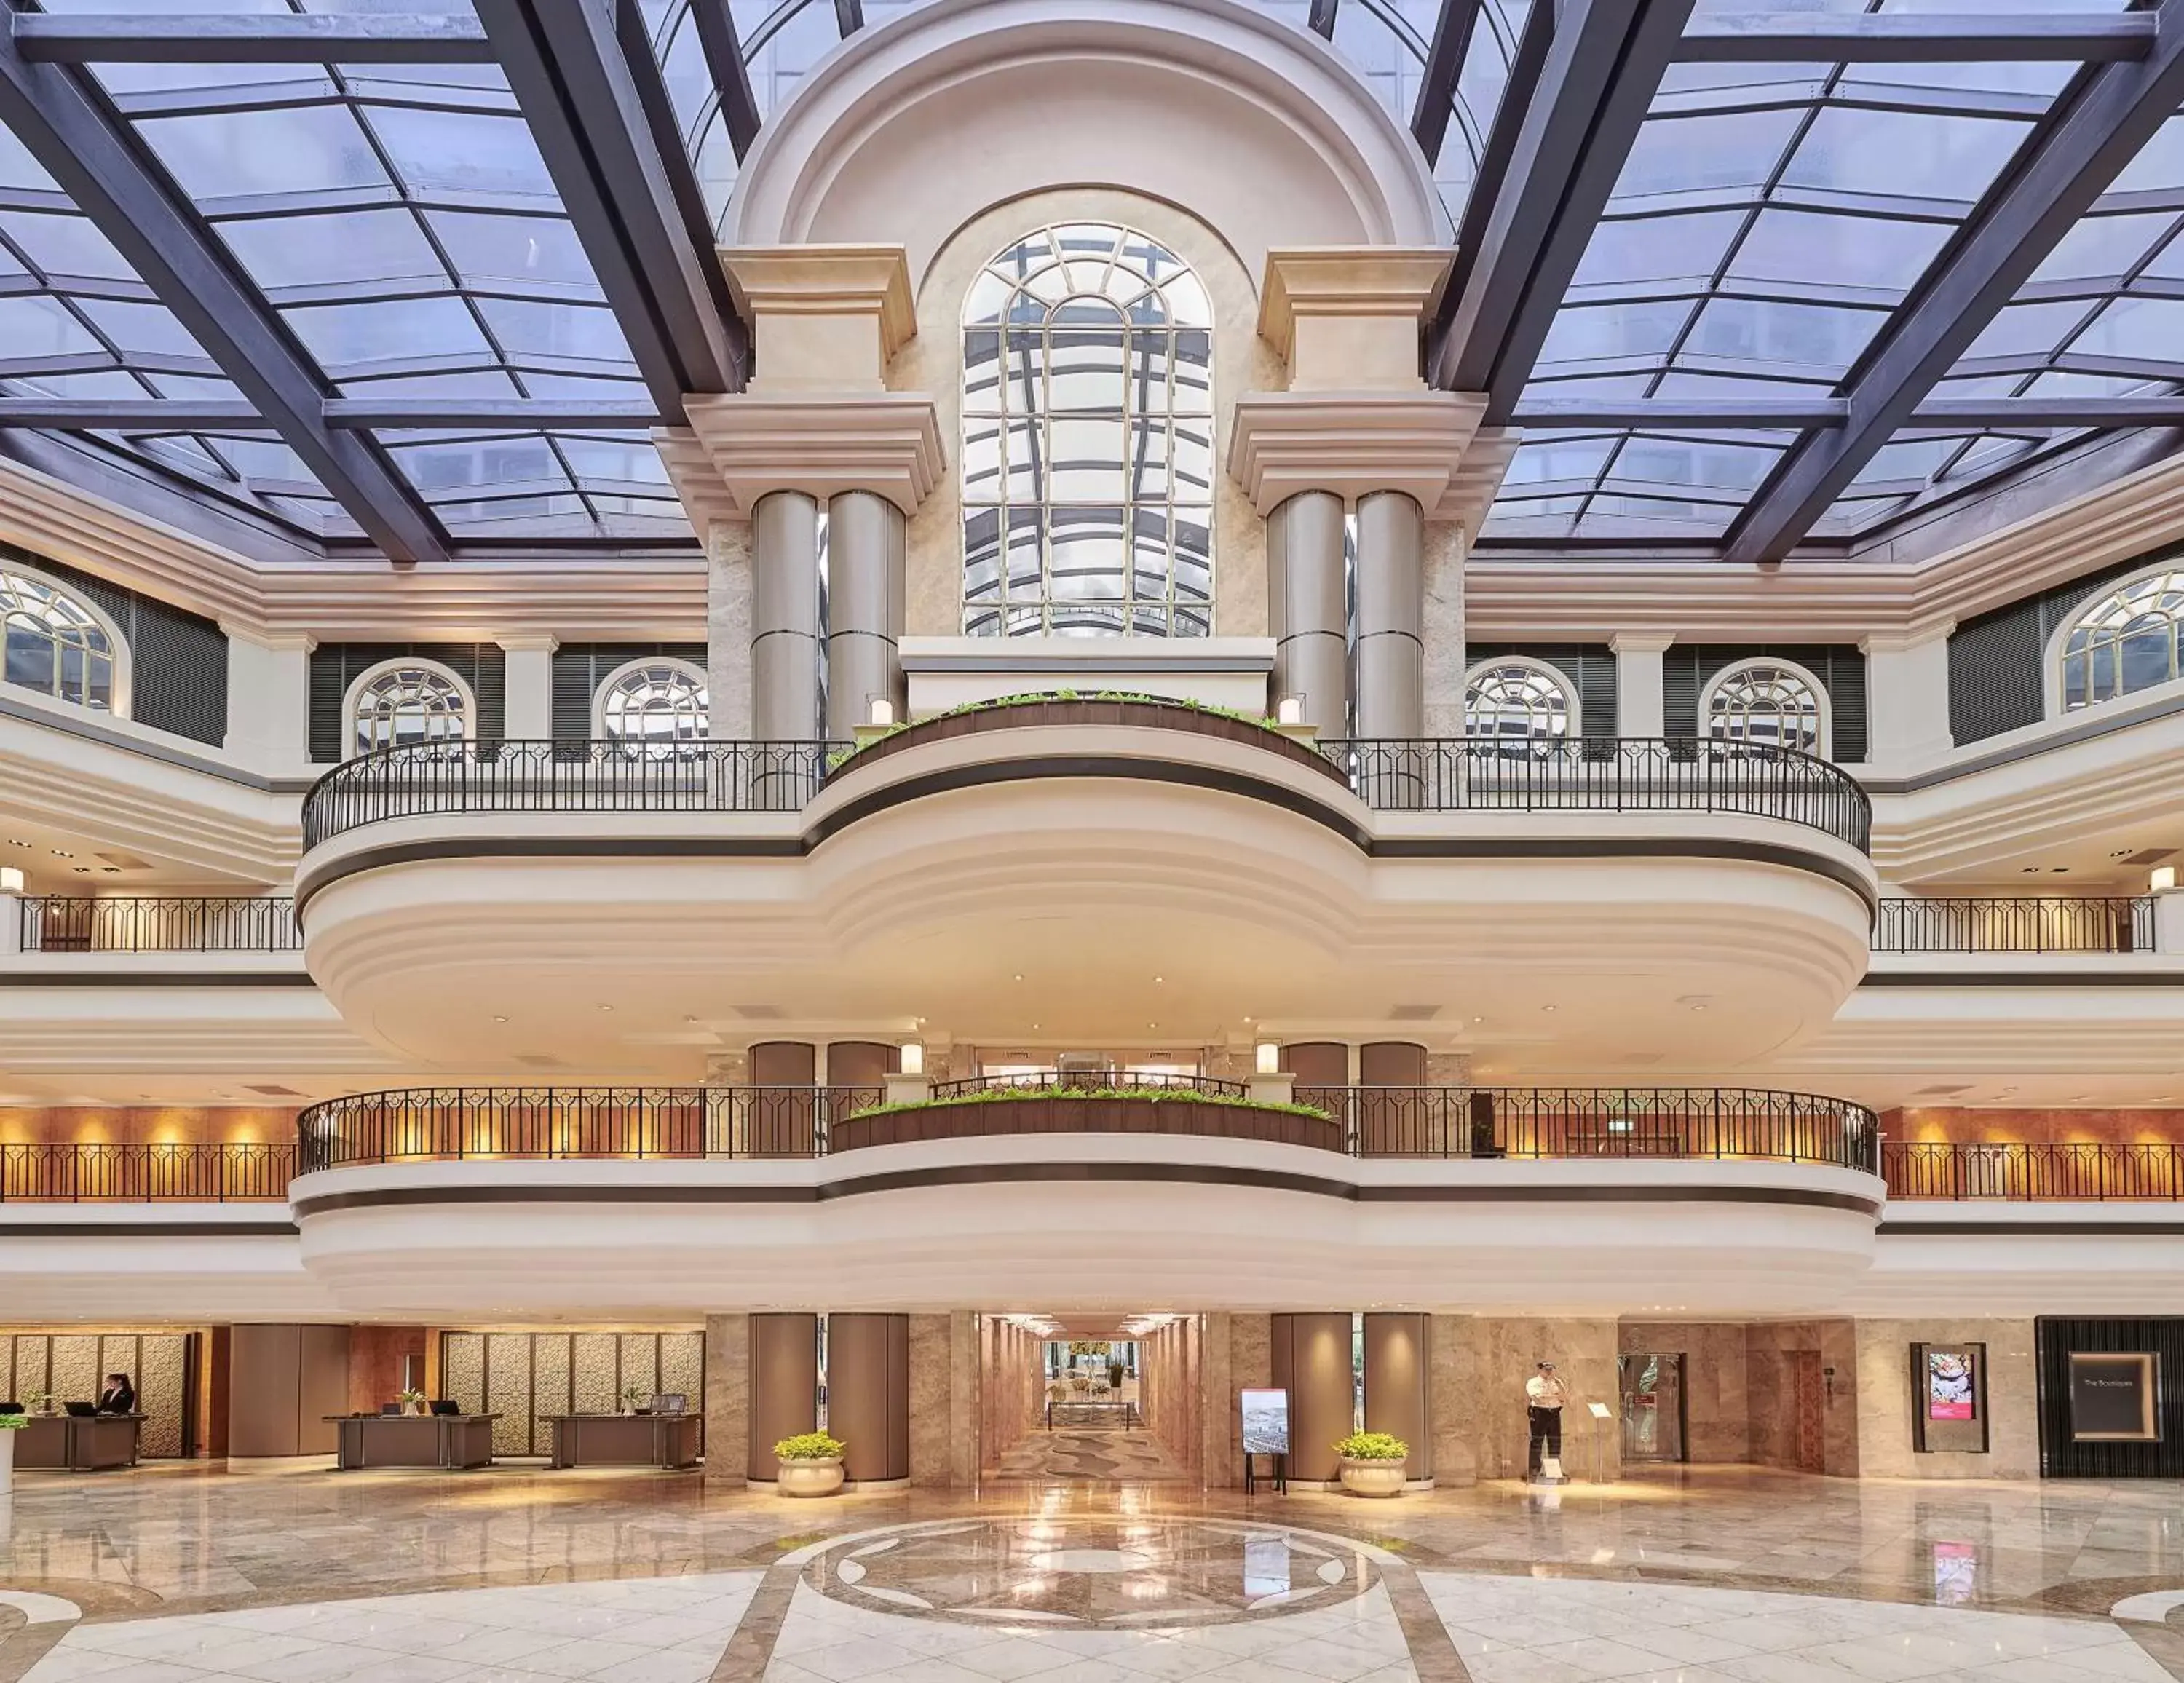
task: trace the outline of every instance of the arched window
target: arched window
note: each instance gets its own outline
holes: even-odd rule
[[[80,706],[117,714],[126,711],[122,644],[115,630],[93,608],[56,583],[27,572],[0,568],[0,672],[5,681]]]
[[[449,755],[457,755],[473,732],[476,710],[469,689],[451,671],[429,662],[410,660],[387,662],[369,670],[352,686],[346,711],[351,722],[351,750],[359,755],[378,749],[426,743],[446,743]]]
[[[2059,647],[2062,711],[2076,711],[2173,680],[2184,672],[2184,570],[2164,570],[2128,582],[2096,599],[2069,626]]]
[[[1579,705],[1562,672],[1547,664],[1529,659],[1505,658],[1480,664],[1468,674],[1465,694],[1465,737],[1490,739],[1517,753],[1546,753],[1552,750],[1537,744],[1572,736],[1579,728]]]
[[[1705,735],[1719,744],[1762,744],[1824,755],[1827,752],[1828,718],[1825,689],[1812,674],[1788,662],[1763,659],[1741,662],[1723,670],[1708,683],[1701,705]]]
[[[706,677],[686,661],[661,658],[632,661],[616,670],[600,685],[594,704],[594,730],[603,738],[636,745],[653,757],[677,757],[709,735],[709,699]]]
[[[964,630],[971,635],[1090,634],[1206,637],[1212,633],[1212,543],[1214,482],[1211,309],[1205,287],[1178,258],[1145,236],[1112,224],[1069,224],[1033,231],[998,254],[970,287],[963,312]]]

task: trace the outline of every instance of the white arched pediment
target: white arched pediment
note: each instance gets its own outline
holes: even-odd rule
[[[1038,191],[1083,185],[1128,188],[1179,205],[1218,231],[1255,277],[1272,247],[1373,244],[1413,247],[1446,242],[1450,227],[1419,148],[1329,47],[1314,35],[1231,0],[939,0],[859,33],[820,65],[766,125],[739,175],[727,241],[753,246],[838,242],[901,243],[917,277],[952,231],[989,207]]]

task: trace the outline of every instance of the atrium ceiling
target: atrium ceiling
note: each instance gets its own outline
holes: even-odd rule
[[[695,541],[649,437],[689,395],[739,388],[747,344],[711,249],[744,157],[766,121],[825,55],[921,0],[0,0],[0,449],[102,489],[159,488],[309,554],[592,554],[689,548]],[[2133,432],[2164,452],[2184,403],[2184,0],[2128,8],[2111,0],[1254,0],[1284,22],[1318,35],[1412,131],[1435,170],[1458,258],[1427,349],[1435,383],[1488,394],[1490,419],[1524,433],[1481,543],[1504,550],[1711,553],[1748,563],[1846,552],[1936,504],[1979,494],[2105,435]]]

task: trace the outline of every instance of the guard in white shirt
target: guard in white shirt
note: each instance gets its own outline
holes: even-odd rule
[[[1525,1382],[1529,1439],[1527,1477],[1537,1480],[1543,1474],[1543,1457],[1554,1462],[1558,1477],[1561,1453],[1563,1412],[1570,1395],[1568,1385],[1557,1376],[1553,1362],[1540,1361],[1535,1374]]]

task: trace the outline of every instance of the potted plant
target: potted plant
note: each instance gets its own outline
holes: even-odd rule
[[[421,1416],[426,1413],[426,1396],[422,1390],[412,1388],[398,1392],[397,1400],[406,1415]]]
[[[624,1386],[621,1396],[625,1413],[632,1416],[643,1412],[651,1395],[650,1390],[640,1385],[632,1384]]]
[[[14,1458],[14,1433],[28,1426],[30,1417],[26,1413],[11,1411],[0,1413],[0,1497],[5,1497],[11,1493]]]
[[[28,1414],[35,1416],[51,1416],[55,1413],[54,1398],[53,1393],[46,1390],[32,1389],[25,1391],[23,1398]]]
[[[1407,1479],[1407,1443],[1390,1435],[1380,1432],[1357,1432],[1339,1441],[1333,1446],[1341,1459],[1340,1484],[1349,1494],[1371,1497],[1392,1497],[1402,1492]]]
[[[804,1497],[823,1496],[838,1491],[844,1483],[843,1460],[847,1446],[824,1431],[815,1431],[781,1439],[772,1446],[779,1465],[778,1486],[781,1495]]]

